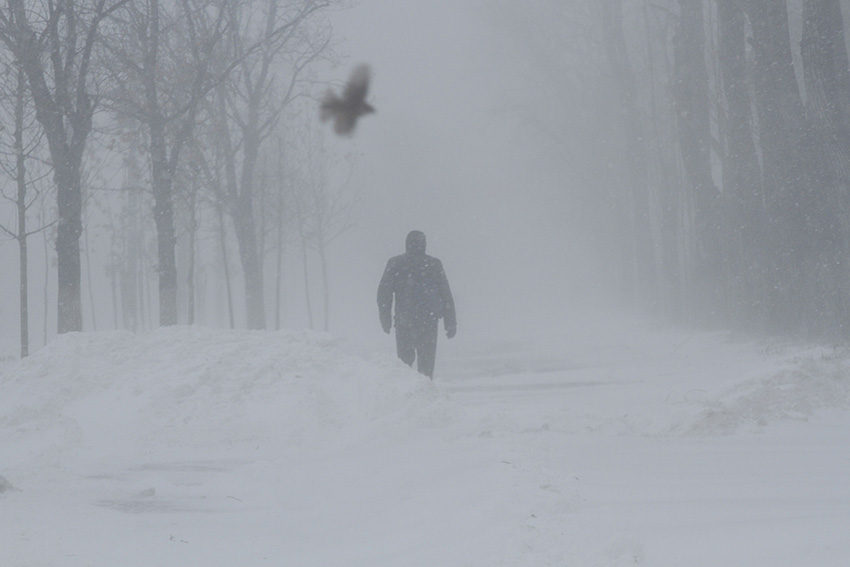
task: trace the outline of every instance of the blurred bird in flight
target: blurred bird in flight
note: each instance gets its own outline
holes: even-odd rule
[[[351,135],[359,117],[365,114],[374,113],[375,109],[365,101],[368,89],[370,77],[370,70],[368,65],[362,64],[355,68],[340,97],[330,90],[326,94],[321,104],[320,118],[323,122],[333,118],[335,132],[340,135]]]

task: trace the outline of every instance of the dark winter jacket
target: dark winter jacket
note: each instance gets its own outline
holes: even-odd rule
[[[378,289],[377,298],[381,323],[386,332],[391,326],[393,300],[395,300],[395,321],[396,327],[416,325],[429,319],[444,318],[444,326],[447,332],[453,335],[456,328],[456,318],[454,302],[446,275],[440,260],[425,253],[425,235],[418,231],[413,231],[408,236],[406,244],[406,253],[389,259]]]

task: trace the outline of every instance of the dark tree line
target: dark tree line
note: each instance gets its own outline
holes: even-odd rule
[[[28,351],[27,280],[27,235],[50,228],[56,261],[58,333],[83,330],[84,259],[89,257],[81,241],[86,234],[87,209],[106,219],[112,242],[106,273],[113,283],[114,326],[143,327],[143,305],[151,303],[143,279],[156,272],[158,325],[172,325],[180,322],[180,303],[185,304],[189,323],[195,320],[197,286],[204,286],[195,251],[202,239],[218,243],[229,289],[228,249],[234,236],[243,276],[245,325],[255,329],[266,328],[265,296],[270,290],[262,266],[282,254],[272,252],[297,234],[295,212],[265,206],[268,200],[294,207],[292,195],[303,193],[296,175],[283,171],[296,167],[291,160],[315,150],[297,146],[298,132],[305,127],[299,100],[310,99],[317,88],[314,67],[317,62],[335,60],[327,14],[336,4],[329,0],[9,0],[0,5],[0,94],[3,104],[0,144],[4,151],[2,194],[17,208],[17,221],[2,230],[20,244],[22,355]],[[97,187],[97,169],[124,170],[121,187]],[[303,208],[303,215],[321,215],[313,208]],[[227,291],[232,327],[233,298]],[[44,205],[43,195],[51,195],[52,205]],[[290,139],[286,152],[279,139]],[[279,276],[274,293],[281,295]],[[312,191],[329,191],[326,184]],[[177,279],[185,272],[185,284]]]
[[[567,172],[564,190],[578,194],[575,202],[595,220],[599,248],[610,257],[610,277],[619,281],[622,295],[641,308],[679,321],[708,325],[731,325],[761,331],[837,336],[850,334],[850,71],[842,0],[590,0],[565,3],[550,0],[521,7],[503,1],[496,10],[503,29],[512,31],[511,51],[534,70],[531,80],[558,93],[558,105],[538,99],[526,101],[524,121],[546,122],[547,137],[554,131],[563,151],[551,152]]]

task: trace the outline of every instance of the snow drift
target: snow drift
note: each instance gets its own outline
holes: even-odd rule
[[[761,428],[777,421],[796,420],[805,420],[832,409],[847,409],[850,405],[850,366],[845,353],[828,355],[820,353],[795,357],[783,367],[761,372],[738,383],[716,399],[698,404],[704,408],[692,418],[687,426],[677,430],[687,434],[700,435],[731,434],[743,428]]]
[[[847,554],[847,461],[850,353],[838,348],[792,346],[779,349],[732,341],[725,334],[684,335],[620,328],[620,335],[593,336],[587,329],[532,345],[503,343],[447,352],[436,385],[387,354],[366,359],[345,355],[329,335],[317,333],[228,331],[183,327],[138,334],[119,332],[64,335],[28,358],[0,369],[0,564],[56,567],[290,565],[528,566],[593,565],[845,565]]]
[[[169,447],[185,456],[224,451],[232,453],[249,450],[292,451],[308,443],[311,447],[365,435],[377,429],[388,431],[408,425],[438,423],[448,415],[445,399],[435,385],[389,356],[360,359],[342,354],[328,334],[305,332],[258,332],[179,327],[160,329],[148,334],[117,332],[64,335],[10,369],[0,383],[0,439],[5,447],[14,447],[13,454],[20,467],[29,461],[38,470],[64,466],[75,459],[113,459],[122,455],[138,457],[155,448]]]

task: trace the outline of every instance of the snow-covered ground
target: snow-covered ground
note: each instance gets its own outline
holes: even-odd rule
[[[172,328],[139,335],[121,332],[65,335],[21,362],[5,362],[0,379],[0,489],[0,567],[258,566],[670,566],[845,566],[850,553],[850,352],[841,348],[733,341],[728,335],[651,332],[629,325],[614,333],[588,328],[531,342],[441,343],[436,383],[422,378],[387,354],[354,357],[325,334]]]

